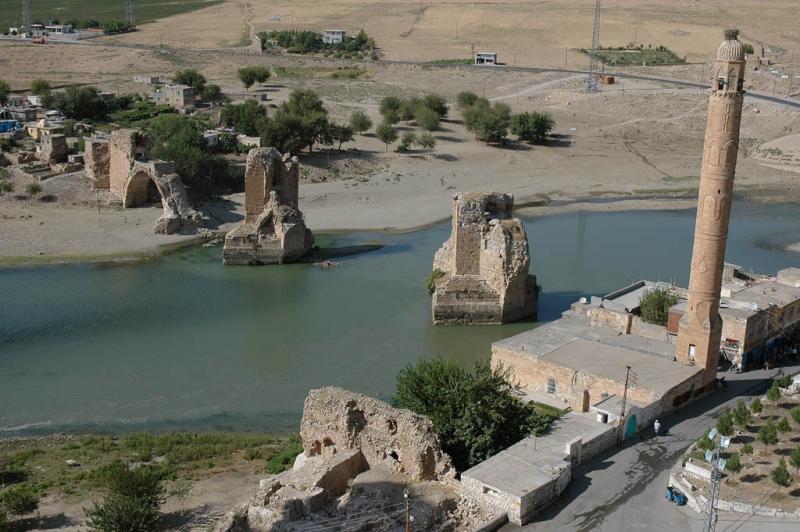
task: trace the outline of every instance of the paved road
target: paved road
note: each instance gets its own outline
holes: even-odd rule
[[[521,530],[629,531],[703,531],[704,516],[670,503],[664,498],[664,490],[668,482],[669,471],[690,444],[697,439],[711,426],[722,407],[735,402],[738,397],[762,391],[765,384],[777,371],[762,370],[737,375],[725,374],[729,383],[727,392],[717,392],[691,405],[686,409],[661,420],[668,433],[656,439],[650,430],[631,442],[621,450],[613,449],[578,468],[576,478],[555,504],[549,507],[532,523],[523,528],[508,524],[503,530],[508,532]],[[800,530],[800,521],[774,520],[737,514],[722,514],[716,530],[720,532],[773,531]],[[800,365],[784,369],[792,373],[800,371]]]

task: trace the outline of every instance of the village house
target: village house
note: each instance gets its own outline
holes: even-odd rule
[[[335,29],[333,30],[324,30],[322,36],[323,43],[328,44],[340,44],[344,41],[346,34],[346,30]]]
[[[184,113],[193,111],[195,106],[195,96],[193,87],[185,85],[165,85],[156,91],[153,98],[156,103],[163,105],[169,105],[180,112]]]

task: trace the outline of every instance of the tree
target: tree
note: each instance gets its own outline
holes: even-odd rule
[[[354,133],[358,134],[362,134],[370,129],[373,125],[371,120],[367,114],[363,110],[359,109],[352,113],[351,117],[349,122],[350,126]]]
[[[765,446],[765,454],[768,446],[777,443],[778,439],[777,434],[777,429],[772,421],[768,419],[767,423],[760,428],[758,434],[758,438]]]
[[[800,406],[796,406],[791,409],[790,412],[792,418],[796,423],[800,423]]]
[[[783,433],[788,432],[792,429],[791,428],[788,420],[786,417],[782,417],[780,421],[777,423],[776,427],[778,431]]]
[[[354,137],[352,128],[348,125],[338,124],[331,124],[330,129],[330,133],[332,140],[338,143],[337,151],[340,151],[343,143],[352,141]]]
[[[193,69],[184,69],[176,72],[173,78],[173,82],[193,87],[195,94],[201,95],[206,84],[206,78],[199,72]]]
[[[744,428],[748,425],[751,420],[751,415],[745,403],[742,399],[739,399],[733,411],[733,417],[734,421],[739,428]]]
[[[467,129],[474,133],[477,139],[490,143],[494,143],[503,144],[508,133],[508,129],[510,121],[510,108],[508,105],[501,103],[490,104],[485,98],[478,98],[473,105],[464,112],[464,123]]]
[[[268,68],[262,65],[256,65],[240,68],[238,71],[238,77],[248,91],[251,86],[257,82],[262,84],[270,78],[270,72]]]
[[[763,405],[759,398],[757,396],[752,402],[750,406],[751,411],[755,414],[756,414],[760,413],[763,409]]]
[[[145,465],[133,470],[120,462],[116,462],[110,466],[107,466],[104,472],[107,494],[101,503],[95,502],[91,508],[85,510],[90,529],[106,532],[147,532],[159,530],[160,508],[165,499],[165,490],[163,484],[163,473],[159,470]]]
[[[394,124],[400,120],[399,112],[402,104],[402,101],[397,96],[386,96],[380,101],[379,111],[384,120],[385,123]]]
[[[40,96],[45,96],[51,94],[52,88],[50,82],[40,79],[34,79],[31,83],[31,87],[30,89],[32,94]]]
[[[265,122],[261,131],[262,144],[276,147],[280,152],[297,152],[306,146],[311,152],[315,143],[322,137],[330,135],[327,111],[324,107],[320,98],[312,89],[295,89],[290,95],[289,99],[280,106],[273,117]]]
[[[785,487],[789,486],[791,482],[791,478],[787,468],[785,460],[781,458],[777,467],[774,468],[770,473],[770,477],[772,481],[780,487]]]
[[[267,116],[266,108],[254,100],[247,100],[239,104],[229,103],[223,106],[220,116],[220,119],[226,126],[234,128],[237,132],[250,136],[260,135],[265,120]]]
[[[401,139],[400,143],[396,149],[397,152],[404,153],[410,150],[417,141],[417,136],[413,131],[409,131],[404,133]]]
[[[396,141],[398,137],[398,132],[396,128],[390,123],[385,121],[378,126],[376,130],[376,135],[379,140],[384,143],[386,147],[386,151],[388,151],[388,145]]]
[[[10,488],[3,492],[0,498],[0,502],[11,514],[22,515],[30,513],[36,510],[39,504],[39,498],[35,491],[31,487],[26,484]]]
[[[440,119],[446,117],[449,111],[446,99],[440,95],[434,94],[426,94],[421,101],[421,106],[425,107],[435,112]]]
[[[95,119],[97,120],[105,118],[109,110],[108,102],[100,96],[98,90],[93,87],[80,87],[72,85],[68,87],[62,92],[54,93],[52,105],[66,116],[76,120]]]
[[[749,443],[745,443],[742,447],[741,451],[743,455],[749,455],[753,454],[753,448],[751,444]]]
[[[208,102],[213,102],[213,103],[225,101],[227,100],[226,96],[222,93],[220,86],[216,84],[206,84],[201,93],[201,99]]]
[[[4,80],[0,79],[0,105],[5,105],[7,101],[10,90],[10,85]]]
[[[792,452],[789,459],[790,463],[796,470],[796,476],[800,470],[800,445],[798,445]]]
[[[704,451],[713,449],[715,444],[708,436],[706,431],[701,438],[697,440],[696,445],[697,448]]]
[[[418,144],[424,149],[428,151],[430,160],[432,150],[436,145],[436,141],[431,132],[426,131],[420,134],[418,138]]]
[[[727,470],[735,474],[741,472],[742,466],[738,453],[732,453],[730,457],[726,460],[726,470]]]
[[[780,392],[779,387],[777,381],[773,381],[772,385],[770,387],[767,391],[766,395],[770,402],[776,403],[780,398]]]
[[[478,98],[477,94],[467,91],[463,91],[458,93],[457,98],[457,106],[462,112],[473,105],[474,105]]]
[[[518,136],[522,140],[542,142],[548,136],[555,126],[555,122],[549,113],[529,112],[525,112],[520,114],[514,115],[511,119],[511,132]]]
[[[521,391],[509,381],[510,372],[500,367],[492,368],[488,361],[478,361],[471,368],[455,361],[437,358],[430,360],[422,360],[406,367],[398,373],[395,402],[398,407],[407,408],[432,420],[444,451],[450,455],[457,470],[462,471],[486,459],[532,433],[540,435],[547,430],[554,417],[538,413],[532,403],[523,401]]]
[[[726,407],[720,416],[717,421],[716,427],[719,433],[726,436],[731,436],[734,432],[734,421],[732,416],[730,410]]]
[[[414,116],[415,121],[419,127],[427,131],[436,131],[439,127],[439,115],[434,111],[424,106],[418,108]]]
[[[664,326],[667,321],[669,308],[678,302],[678,297],[674,293],[657,288],[647,292],[640,300],[640,309],[642,320],[648,323]]]

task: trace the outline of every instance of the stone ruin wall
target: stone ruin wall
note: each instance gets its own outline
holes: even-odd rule
[[[40,160],[45,163],[52,165],[67,162],[69,151],[66,136],[62,134],[44,135],[41,139],[41,143]]]
[[[245,221],[226,235],[223,253],[223,263],[232,265],[278,264],[300,259],[310,251],[314,241],[312,233],[307,228],[298,206],[299,186],[299,164],[297,158],[288,154],[282,155],[273,148],[257,148],[250,151],[248,155],[245,176]]]
[[[99,189],[110,189],[110,146],[108,141],[104,139],[92,138],[86,138],[84,142],[85,147],[84,156],[85,172],[86,176],[92,179],[94,188]]]
[[[336,387],[327,387],[310,391],[305,403],[300,432],[306,455],[310,457],[320,455],[327,456],[353,449],[360,449],[369,467],[382,466],[407,475],[415,480],[430,480],[449,481],[455,479],[455,470],[448,455],[441,450],[431,420],[407,410],[394,408],[386,403],[373,398]]]

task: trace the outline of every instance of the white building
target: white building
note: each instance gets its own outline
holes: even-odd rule
[[[346,34],[346,30],[324,30],[323,33],[322,39],[325,44],[340,44],[344,41]]]
[[[497,65],[497,53],[493,52],[477,52],[474,56],[474,64],[479,65]]]

